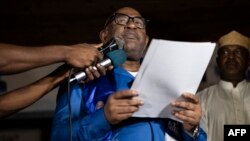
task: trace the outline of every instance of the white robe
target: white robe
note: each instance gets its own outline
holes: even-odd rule
[[[245,81],[238,83],[237,87],[233,87],[232,83],[221,80],[219,83],[203,90],[197,94],[200,98],[202,106],[202,120],[200,121],[200,125],[204,130],[207,134],[208,140],[206,141],[224,141],[224,125],[231,124],[238,124],[236,125],[245,124],[250,124],[250,83]]]

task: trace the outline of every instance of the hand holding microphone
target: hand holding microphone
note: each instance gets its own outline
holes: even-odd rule
[[[107,66],[113,65],[115,67],[122,65],[125,62],[126,58],[126,54],[124,50],[122,49],[124,44],[121,40],[115,39],[113,38],[110,40],[98,50],[104,54],[104,60],[103,60],[97,64],[99,64],[104,67],[109,67]],[[87,77],[87,76],[85,72],[80,72],[73,74],[73,77],[68,81],[72,82],[77,81],[75,82],[80,82],[86,79]],[[97,70],[96,66],[92,66],[93,69],[96,70]]]

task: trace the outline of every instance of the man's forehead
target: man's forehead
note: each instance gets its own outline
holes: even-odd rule
[[[135,9],[126,7],[127,8],[122,8],[116,11],[116,13],[120,13],[125,14],[131,16],[141,16],[141,14],[136,10]]]
[[[246,49],[247,50],[244,46],[236,45],[226,45],[224,46],[219,47],[222,49]]]

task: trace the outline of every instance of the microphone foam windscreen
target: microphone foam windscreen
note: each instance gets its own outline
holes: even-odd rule
[[[120,66],[126,61],[127,57],[126,52],[122,49],[118,49],[113,51],[112,51],[106,54],[106,55],[111,61],[114,67]]]

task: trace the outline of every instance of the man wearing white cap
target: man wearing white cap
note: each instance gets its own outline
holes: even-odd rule
[[[233,31],[221,37],[218,41],[218,49],[216,61],[220,70],[220,75],[221,79],[217,84],[207,88],[197,94],[199,96],[202,107],[202,119],[200,122],[201,126],[207,134],[208,141],[224,141],[224,125],[228,125],[231,124],[235,125],[242,124],[250,124],[250,83],[246,81],[246,72],[248,68],[249,64],[249,51],[250,43],[249,38],[241,34],[236,31]]]

